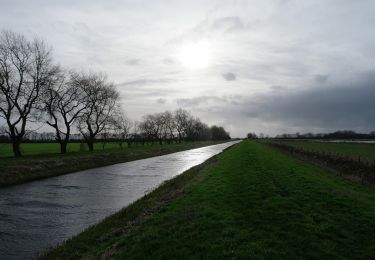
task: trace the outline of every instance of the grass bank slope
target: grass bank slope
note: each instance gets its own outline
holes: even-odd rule
[[[258,143],[245,141],[229,149],[202,165],[192,169],[165,184],[147,196],[50,252],[44,258],[49,259],[65,259],[106,257],[124,259],[167,259],[188,258],[197,259],[208,258],[212,259],[249,258],[266,259],[337,258],[372,258],[375,254],[375,191],[336,176],[308,163],[302,162],[269,147]]]

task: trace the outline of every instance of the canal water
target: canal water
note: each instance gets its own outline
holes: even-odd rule
[[[0,189],[0,259],[29,259],[79,233],[83,230],[142,197],[163,182],[176,176],[190,168],[201,163],[237,142],[235,141],[156,157],[82,171],[74,173]]]

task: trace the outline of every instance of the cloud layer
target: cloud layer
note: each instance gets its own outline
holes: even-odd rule
[[[215,0],[169,1],[164,0],[144,1],[93,0],[75,1],[4,1],[0,10],[0,29],[8,29],[23,33],[30,37],[36,35],[43,38],[53,46],[56,60],[66,67],[101,70],[114,80],[121,93],[124,107],[131,118],[139,119],[143,114],[181,107],[189,108],[206,122],[223,124],[235,136],[244,136],[249,130],[273,135],[285,131],[320,131],[341,129],[374,130],[374,100],[375,38],[373,32],[375,1],[324,0],[224,1]],[[211,48],[211,60],[209,66],[198,70],[186,69],[178,58],[181,46],[198,41],[209,41]]]

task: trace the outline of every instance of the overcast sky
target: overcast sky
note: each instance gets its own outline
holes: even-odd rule
[[[244,136],[248,131],[272,135],[284,132],[320,132],[347,129],[367,132],[375,129],[375,0],[290,0],[226,1],[201,0],[161,1],[157,0],[141,1],[98,1],[90,0],[84,1],[0,0],[0,28],[22,33],[30,37],[37,35],[52,45],[56,61],[66,68],[102,70],[115,82],[121,94],[123,106],[130,118],[139,119],[145,114],[183,107],[187,109],[207,123],[223,125],[234,136]]]

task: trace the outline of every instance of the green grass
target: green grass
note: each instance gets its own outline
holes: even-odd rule
[[[37,155],[60,154],[60,145],[57,143],[25,143],[21,144],[21,153],[26,156],[33,155]],[[105,144],[104,149],[102,143],[96,143],[93,148],[98,151],[103,151],[120,150],[119,144],[114,142],[109,142]],[[0,143],[0,157],[13,157],[12,145],[8,143]],[[67,152],[82,152],[88,151],[87,144],[84,145],[83,149],[85,150],[81,151],[80,147],[80,143],[69,143],[67,148]],[[123,142],[123,147],[127,149],[127,144]]]
[[[188,142],[158,145],[160,144],[140,146],[133,146],[129,148],[120,149],[113,144],[107,144],[106,149],[102,150],[101,144],[96,144],[98,149],[92,152],[87,151],[77,152],[72,152],[65,154],[51,153],[51,149],[46,153],[41,153],[43,147],[47,151],[48,147],[53,147],[58,144],[25,144],[25,146],[30,148],[30,152],[35,151],[36,155],[26,155],[20,158],[10,157],[6,157],[0,158],[0,186],[8,186],[38,179],[45,178],[81,170],[103,166],[118,163],[147,158],[205,146],[221,143],[217,141],[202,141],[200,142]]]
[[[318,142],[303,140],[277,140],[279,142],[297,147],[303,148],[309,150],[319,151],[332,153],[338,155],[345,156],[349,156],[356,159],[360,156],[362,160],[363,159],[372,161],[375,160],[375,144],[370,144],[348,143],[328,143]]]
[[[81,257],[88,259],[103,257],[122,259],[278,259],[366,259],[373,258],[375,254],[375,191],[337,176],[313,165],[298,160],[262,144],[246,141],[226,151],[205,163],[169,181],[150,194],[121,211],[46,254],[44,259],[75,259]]]

